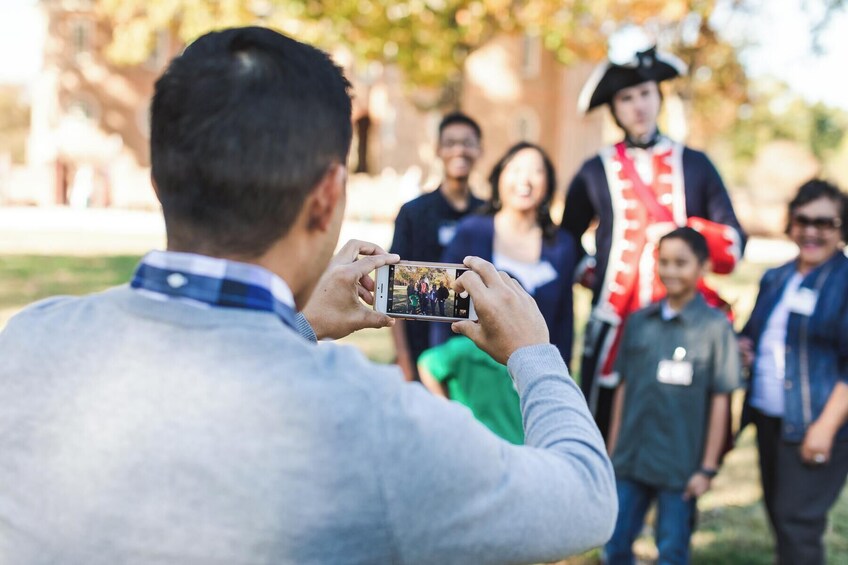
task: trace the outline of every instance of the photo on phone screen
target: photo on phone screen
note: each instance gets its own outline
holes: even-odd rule
[[[470,298],[459,296],[452,288],[453,282],[467,270],[463,268],[408,264],[388,265],[389,279],[386,313],[408,317],[435,317],[461,319],[469,319]]]

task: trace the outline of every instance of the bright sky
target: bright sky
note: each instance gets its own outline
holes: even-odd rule
[[[43,38],[43,32],[35,0],[0,0],[0,83],[26,83],[34,77],[41,63],[40,45]]]
[[[794,90],[810,101],[819,101],[848,110],[848,92],[845,88],[845,56],[848,52],[848,14],[844,11],[836,13],[831,19],[820,37],[821,55],[813,54],[813,44],[810,30],[821,18],[821,13],[809,10],[809,6],[817,4],[817,0],[761,0],[756,18],[738,14],[729,20],[719,17],[717,21],[723,23],[721,29],[731,41],[740,39],[756,45],[742,52],[742,61],[752,77],[770,75],[784,80]]]
[[[752,76],[773,75],[788,82],[793,89],[810,101],[819,101],[848,110],[848,91],[844,88],[845,56],[848,51],[848,14],[840,13],[831,20],[821,39],[824,54],[818,57],[811,52],[810,26],[816,14],[810,14],[806,4],[816,4],[815,0],[761,0],[757,18],[737,14],[731,19],[717,17],[729,38],[743,38],[758,45],[743,52],[743,61]],[[40,64],[42,33],[36,0],[0,0],[0,83],[27,83],[33,78]]]

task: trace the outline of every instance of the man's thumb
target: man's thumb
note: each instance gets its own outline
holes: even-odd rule
[[[455,322],[451,326],[453,331],[470,338],[476,343],[479,338],[481,330],[479,324],[473,321],[468,320]]]
[[[364,327],[377,329],[390,326],[394,324],[394,319],[389,316],[367,308],[366,312],[365,323]]]

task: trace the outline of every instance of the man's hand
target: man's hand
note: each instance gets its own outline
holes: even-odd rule
[[[312,327],[319,339],[327,338],[338,339],[363,328],[379,328],[393,325],[393,319],[366,306],[362,301],[373,307],[375,283],[369,274],[376,269],[384,265],[397,263],[400,259],[398,255],[390,254],[375,244],[356,240],[351,240],[341,248],[331,261],[302,313]]]
[[[504,273],[498,272],[492,264],[478,257],[465,257],[464,264],[470,269],[456,280],[453,286],[457,293],[467,291],[470,295],[480,322],[467,321],[455,322],[451,326],[455,332],[468,336],[479,347],[501,363],[506,364],[509,357],[518,349],[526,346],[550,343],[549,333],[546,323],[533,298],[525,292],[519,283]]]

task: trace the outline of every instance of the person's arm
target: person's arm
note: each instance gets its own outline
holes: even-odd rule
[[[419,363],[418,366],[418,373],[423,386],[434,395],[445,398],[449,398],[447,390],[443,383],[436,379],[427,369],[423,364]]]
[[[609,455],[612,456],[616,447],[621,424],[622,414],[626,391],[626,382],[621,382],[617,387],[614,393],[613,403],[607,442],[607,450]]]
[[[590,198],[587,183],[585,177],[588,164],[584,165],[572,180],[567,190],[561,225],[561,228],[568,232],[574,239],[580,251],[581,259],[585,252],[580,243],[582,237],[597,214]]]
[[[729,239],[733,242],[732,254],[735,258],[737,263],[741,258],[745,248],[747,237],[736,215],[726,187],[717,169],[707,156],[702,153],[696,153],[702,160],[703,171],[705,176],[706,220],[727,226],[735,232]],[[734,265],[730,265],[731,271]]]
[[[618,352],[615,362],[614,370],[619,374],[620,382],[614,393],[607,440],[607,451],[611,457],[617,445],[620,431],[626,392],[627,372],[630,363],[628,356],[631,349],[631,342],[633,333],[632,326],[638,322],[635,317],[631,316],[625,321]]]
[[[848,312],[846,312],[846,302],[843,302],[841,314],[835,318],[840,321],[840,327],[836,328],[837,335],[838,381],[834,387],[820,415],[808,428],[801,449],[801,456],[807,463],[819,463],[823,454],[825,463],[830,460],[832,445],[837,432],[848,420]]]
[[[559,337],[557,345],[562,354],[567,366],[571,367],[574,341],[574,311],[573,284],[577,253],[576,243],[569,234],[561,234],[564,240],[563,251],[565,255],[562,271],[559,275],[561,279],[560,297],[559,326],[557,333]]]
[[[837,432],[848,420],[848,383],[839,380],[832,391],[820,415],[808,428],[801,447],[801,456],[804,461],[811,464],[827,463],[830,459],[833,442]]]
[[[584,400],[555,347],[550,344],[544,319],[530,296],[512,279],[495,271],[492,265],[474,257],[465,261],[471,270],[458,279],[457,290],[467,289],[476,303],[480,322],[457,322],[453,326],[500,362],[506,362],[521,400],[526,446],[515,446],[497,437],[476,420],[467,409],[438,400],[418,386],[399,387],[399,396],[385,401],[384,441],[380,445],[379,471],[383,480],[386,505],[399,561],[440,563],[507,562],[551,562],[605,543],[613,531],[617,509],[614,475],[601,437]]]
[[[449,398],[448,392],[445,381],[451,378],[458,360],[455,349],[450,341],[442,345],[427,349],[419,358],[417,365],[419,377],[422,385],[435,395],[440,397]]]
[[[379,328],[393,325],[394,320],[386,315],[373,310],[375,283],[369,274],[381,266],[396,263],[400,258],[396,255],[388,254],[377,245],[359,240],[351,240],[341,248],[331,261],[318,283],[310,299],[296,320],[299,333],[308,339],[313,340],[328,338],[339,339],[363,328]]]
[[[392,336],[396,354],[396,362],[403,372],[406,381],[413,381],[416,373],[409,346],[406,333],[405,320],[396,318],[392,329]],[[412,258],[411,249],[413,238],[411,222],[409,216],[408,209],[405,205],[399,212],[395,224],[395,230],[390,250],[405,260]]]
[[[848,420],[848,313],[843,305],[842,314],[836,318],[842,323],[837,330],[838,363],[839,379],[831,393],[820,415],[808,428],[801,449],[801,456],[807,463],[822,463],[816,460],[816,456],[820,454],[824,456],[824,462],[829,462],[834,439],[838,431]]]
[[[741,385],[741,365],[740,352],[736,336],[730,323],[722,316],[709,329],[714,330],[707,334],[712,343],[712,374],[710,378],[710,409],[707,424],[707,435],[700,468],[691,477],[684,494],[685,498],[697,498],[709,489],[713,478],[718,472],[729,435],[728,428],[731,424],[730,411],[730,394]]]
[[[712,394],[706,443],[700,469],[690,478],[684,493],[684,499],[697,498],[710,489],[712,479],[718,471],[720,459],[727,433],[727,428],[729,421],[730,397],[728,393]]]
[[[757,344],[753,341],[754,331],[754,321],[762,307],[762,303],[765,291],[770,283],[771,275],[771,271],[767,271],[761,278],[759,284],[754,306],[748,320],[738,335],[738,346],[740,351],[742,366],[749,370],[752,370],[755,359]]]

